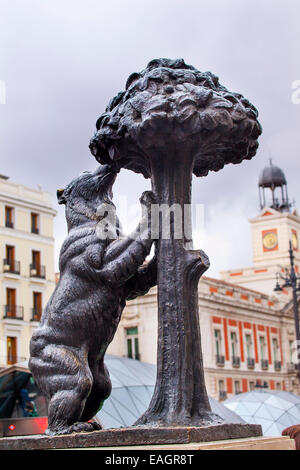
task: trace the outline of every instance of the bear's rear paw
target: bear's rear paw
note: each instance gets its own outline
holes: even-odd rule
[[[48,428],[45,433],[46,434],[51,436],[56,435],[70,434],[74,433],[89,432],[98,431],[102,429],[101,425],[95,421],[90,421],[92,422],[77,422],[72,425],[65,428],[60,428],[59,430],[51,429]]]
[[[78,422],[73,424],[69,429],[69,433],[80,432],[91,432],[99,430],[101,430],[101,426],[96,422],[94,421],[90,421],[92,422]]]

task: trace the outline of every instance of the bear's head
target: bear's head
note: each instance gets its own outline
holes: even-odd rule
[[[112,188],[118,172],[109,165],[101,165],[93,172],[85,172],[70,182],[65,189],[57,189],[58,204],[66,204],[66,217],[69,230],[74,227],[93,221],[96,222],[100,221],[99,208],[103,203],[113,205],[112,200]]]

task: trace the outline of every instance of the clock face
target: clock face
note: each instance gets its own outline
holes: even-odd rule
[[[292,234],[292,243],[294,250],[298,250],[298,238],[296,233],[294,231]]]
[[[267,232],[263,237],[263,245],[266,250],[272,250],[276,248],[278,244],[278,240],[277,235],[275,232]]]

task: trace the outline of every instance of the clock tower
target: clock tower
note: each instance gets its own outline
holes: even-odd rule
[[[287,187],[287,182],[283,171],[272,163],[262,171],[259,180],[259,189],[260,213],[254,218],[250,220],[252,235],[253,257],[253,267],[223,272],[221,274],[222,279],[262,292],[273,295],[276,282],[276,273],[284,273],[285,268],[289,268],[289,241],[291,240],[293,245],[295,258],[295,263],[296,273],[300,272],[300,253],[299,249],[300,223],[300,217],[289,202]],[[282,295],[282,300],[289,300],[290,293],[284,289]]]

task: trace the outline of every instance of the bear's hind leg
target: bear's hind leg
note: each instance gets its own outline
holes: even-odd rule
[[[103,363],[103,360],[99,363],[93,369],[91,366],[91,371],[93,375],[93,386],[91,392],[86,401],[85,406],[80,419],[82,422],[91,420],[97,413],[102,406],[104,400],[106,400],[110,395],[112,387],[108,371],[106,367]]]
[[[58,390],[51,398],[48,408],[48,428],[45,433],[49,435],[64,434],[68,434],[74,432],[87,431],[91,431],[94,429],[87,423],[79,423],[82,412],[85,406],[86,399],[92,387],[91,383],[85,378],[79,378],[76,386],[74,383],[74,389],[68,390]],[[83,424],[87,424],[87,426],[82,426]]]
[[[88,364],[87,355],[85,348],[76,348],[58,345],[49,344],[38,351],[35,351],[36,355],[31,357],[30,366],[39,387],[49,400],[48,405],[48,428],[45,433],[49,435],[63,434],[82,431],[92,431],[93,428],[90,423],[80,423],[80,418],[85,406],[86,401],[93,387],[93,377]]]

